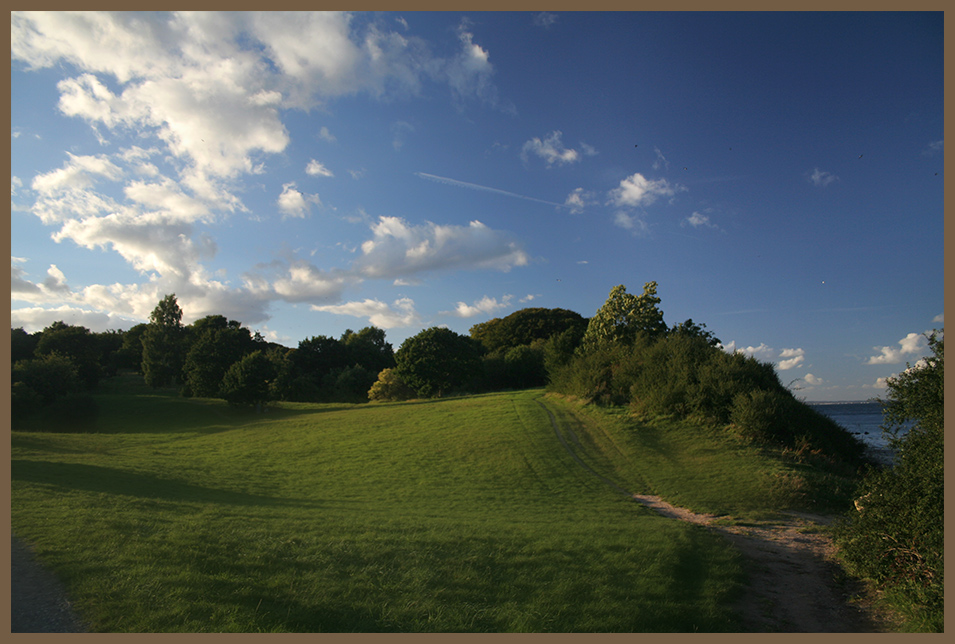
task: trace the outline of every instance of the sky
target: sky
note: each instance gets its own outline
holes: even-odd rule
[[[943,13],[669,13],[665,12],[127,13],[14,12],[11,16],[11,326],[35,332],[58,320],[100,331],[142,324],[165,294],[175,293],[187,323],[207,315],[222,314],[290,348],[307,338],[377,325],[394,348],[427,327],[444,326],[465,335],[473,325],[529,307],[563,308],[591,317],[619,283],[636,295],[654,280],[666,323],[702,322],[727,349],[775,363],[781,381],[807,401],[864,400],[885,394],[885,381],[929,353],[923,333],[943,327]]]

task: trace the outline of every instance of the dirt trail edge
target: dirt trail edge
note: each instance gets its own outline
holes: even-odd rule
[[[64,586],[56,576],[37,561],[29,546],[13,535],[11,541],[11,633],[77,633],[86,632],[84,625],[74,612],[68,599]]]
[[[848,579],[832,556],[834,549],[830,538],[818,530],[819,526],[829,524],[831,517],[787,512],[785,518],[771,525],[749,526],[717,524],[715,515],[701,514],[671,505],[658,496],[633,494],[599,473],[583,461],[573,446],[584,449],[571,428],[560,428],[552,411],[539,399],[538,403],[547,412],[557,438],[576,462],[609,485],[650,509],[664,516],[700,525],[723,534],[747,558],[749,579],[746,591],[736,607],[743,619],[747,632],[801,632],[868,633],[888,631],[885,620],[872,611],[861,584]]]

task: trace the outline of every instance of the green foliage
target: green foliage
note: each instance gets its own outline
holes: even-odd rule
[[[395,368],[389,368],[381,371],[376,382],[369,389],[367,395],[369,400],[376,401],[401,401],[411,399],[415,397],[415,393],[400,377]]]
[[[772,365],[738,354],[728,354],[714,344],[708,334],[683,330],[654,338],[640,333],[629,342],[603,342],[589,349],[582,347],[569,362],[551,371],[550,389],[603,405],[628,405],[635,415],[647,418],[669,416],[679,419],[692,419],[711,426],[727,428],[746,439],[792,449],[799,458],[822,453],[847,465],[858,462],[863,454],[863,445],[846,430],[796,399],[781,383]]]
[[[33,359],[36,346],[39,340],[40,334],[29,334],[22,327],[18,328],[11,328],[11,365],[21,360]]]
[[[646,282],[642,295],[638,296],[627,293],[624,285],[618,285],[613,288],[604,304],[589,321],[582,340],[582,349],[586,351],[594,349],[603,344],[632,343],[640,333],[654,338],[666,333],[667,327],[663,320],[663,313],[657,308],[661,300],[656,294],[657,282]]]
[[[101,376],[100,358],[101,354],[99,344],[95,335],[85,327],[68,325],[62,322],[56,322],[42,331],[35,350],[36,355],[41,356],[56,353],[69,357],[76,367],[79,377],[87,388],[94,388],[99,381]]]
[[[255,345],[249,330],[236,321],[227,321],[224,316],[214,315],[197,320],[192,326],[192,344],[185,358],[183,369],[184,394],[202,397],[218,396],[223,377],[230,366],[254,350]]]
[[[421,397],[440,397],[464,385],[473,378],[480,368],[480,345],[474,340],[446,328],[431,327],[404,341],[395,356],[399,377]]]
[[[150,315],[150,321],[142,337],[142,368],[146,383],[152,387],[165,387],[180,381],[185,354],[185,332],[181,321],[183,313],[173,293],[164,297]]]
[[[133,370],[138,373],[142,373],[143,347],[143,336],[148,327],[148,324],[142,323],[133,326],[123,334],[123,341],[117,357],[118,365]]]
[[[488,352],[503,351],[520,346],[530,345],[536,341],[544,340],[568,331],[581,335],[587,326],[587,321],[576,312],[558,308],[553,309],[541,308],[526,308],[515,312],[503,318],[497,318],[471,326],[470,336],[481,343]]]
[[[271,396],[269,384],[271,379],[274,375],[273,366],[269,359],[260,351],[254,351],[229,367],[222,380],[220,394],[229,404],[237,406],[258,406],[270,400]]]
[[[70,357],[57,352],[53,352],[30,360],[21,360],[13,365],[12,374],[12,381],[14,385],[20,384],[18,391],[22,401],[31,396],[27,391],[28,389],[38,396],[44,405],[52,404],[58,397],[78,392],[82,385],[76,365]]]
[[[391,368],[395,366],[394,352],[392,346],[385,339],[385,331],[373,326],[363,328],[356,333],[349,329],[344,332],[340,340],[346,349],[348,364],[353,365],[358,365],[375,374],[386,368]]]
[[[855,573],[876,583],[896,610],[905,617],[907,630],[942,632],[944,625],[944,454],[943,337],[934,332],[928,341],[933,354],[887,382],[887,398],[884,402],[884,427],[896,451],[895,466],[870,470],[860,485],[856,507],[836,528],[835,536],[842,558]],[[898,431],[906,425],[912,425],[906,435]]]

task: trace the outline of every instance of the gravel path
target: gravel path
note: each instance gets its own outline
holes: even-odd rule
[[[11,633],[75,633],[86,632],[81,620],[76,616],[66,595],[65,588],[59,579],[37,561],[31,549],[16,536],[12,536],[11,575]]]

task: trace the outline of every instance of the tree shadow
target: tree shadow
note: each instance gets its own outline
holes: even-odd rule
[[[179,480],[94,465],[18,459],[11,460],[11,480],[54,486],[66,489],[169,501],[190,502],[243,506],[275,506],[315,509],[341,503],[308,499],[295,499],[267,496],[200,486]]]

